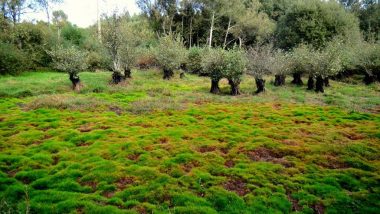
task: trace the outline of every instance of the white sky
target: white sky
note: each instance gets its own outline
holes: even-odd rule
[[[95,23],[97,19],[97,0],[64,0],[62,4],[54,5],[51,11],[58,10],[63,10],[68,16],[68,20],[72,23],[77,25],[80,27],[87,27]],[[99,0],[101,14],[104,13],[110,14],[115,10],[122,12],[126,10],[132,15],[140,12],[134,0]],[[32,21],[33,20],[42,20],[47,21],[46,15],[44,11],[38,12],[25,15],[24,19]]]

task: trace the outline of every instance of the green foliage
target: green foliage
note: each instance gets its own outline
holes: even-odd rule
[[[273,52],[272,45],[258,45],[255,47],[253,47],[248,50],[247,54],[248,62],[248,73],[256,78],[261,78],[265,75],[271,74],[272,70]]]
[[[210,49],[206,50],[202,59],[201,64],[204,72],[208,74],[212,80],[217,81],[218,81],[224,77],[225,67],[225,61],[227,53],[228,52],[223,49],[219,48],[214,48],[216,49]]]
[[[20,51],[18,48],[13,45],[1,42],[0,43],[0,74],[4,75],[5,74],[10,74],[14,75],[19,73],[23,71],[28,68],[28,62],[27,57],[26,57],[24,52]]]
[[[203,53],[205,51],[207,51],[202,48],[198,47],[193,47],[188,50],[188,52],[186,64],[187,67],[191,73],[200,74],[202,74],[203,73],[202,68],[202,63],[201,65]]]
[[[70,74],[76,74],[81,71],[85,70],[88,66],[86,63],[86,53],[77,49],[77,48],[73,46],[68,48],[63,48],[62,46],[58,46],[57,49],[50,51],[49,54],[52,58],[53,62],[53,67],[58,70],[60,71],[67,72]]]
[[[360,47],[360,49],[356,50],[357,52],[356,58],[357,62],[357,67],[365,71],[368,75],[372,76],[376,76],[375,75],[380,77],[380,44],[378,41],[377,43],[363,42]]]
[[[279,19],[277,30],[277,46],[284,49],[291,49],[301,43],[306,43],[311,45],[318,49],[325,46],[329,40],[339,35],[346,41],[353,41],[360,39],[359,24],[357,18],[352,14],[348,12],[336,2],[332,1],[308,0],[310,1],[295,1],[292,6],[280,20]]]
[[[186,59],[186,50],[183,44],[183,43],[182,39],[178,36],[170,35],[165,35],[167,36],[160,37],[158,42],[159,42],[158,46],[156,47],[156,51],[155,56],[159,65],[164,69],[174,70],[175,69],[179,68],[179,67]]]

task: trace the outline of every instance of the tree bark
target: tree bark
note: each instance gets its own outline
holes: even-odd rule
[[[315,91],[318,92],[324,93],[324,87],[323,89],[324,83],[324,78],[323,80],[322,76],[317,76],[316,81],[316,87]]]
[[[329,77],[325,77],[324,80],[324,86],[326,87],[330,87]]]
[[[185,77],[185,72],[181,72],[180,75],[180,79],[184,79]]]
[[[213,80],[212,78],[211,82],[211,86],[210,93],[217,94],[221,93],[220,92],[219,84],[219,80]]]
[[[163,79],[168,80],[170,80],[174,75],[174,71],[173,73],[172,69],[168,69],[164,68],[163,70],[164,74]]]
[[[227,38],[228,36],[231,23],[231,18],[229,17],[228,27],[227,28],[224,41],[223,48],[224,50],[226,48],[227,42]]]
[[[240,80],[236,80],[234,81],[229,79],[228,82],[229,80],[229,84],[231,88],[231,95],[234,96],[242,94],[240,92]]]
[[[285,85],[285,83],[286,75],[275,75],[275,80],[274,85],[277,86],[281,86]]]
[[[297,85],[303,85],[302,76],[300,73],[293,73],[293,79],[291,83]]]
[[[213,12],[212,15],[211,25],[210,29],[209,42],[209,48],[213,47],[212,46],[212,42],[213,30],[214,26],[215,12]]]
[[[69,78],[72,83],[72,89],[75,90],[79,90],[80,80],[79,76],[76,75],[78,74],[70,73],[69,76]]]
[[[114,84],[118,84],[124,80],[124,76],[118,71],[114,71],[112,75],[112,83]]]
[[[314,88],[314,78],[311,76],[310,75],[307,83],[308,87],[307,90],[313,90]]]
[[[124,79],[131,78],[131,69],[129,67],[125,67],[124,72]]]
[[[265,91],[265,80],[261,78],[255,78],[255,79],[257,90],[255,93],[257,94]]]
[[[373,84],[371,83],[375,82],[375,77],[374,76],[369,74],[368,74],[366,71],[365,76],[363,80],[366,85]]]

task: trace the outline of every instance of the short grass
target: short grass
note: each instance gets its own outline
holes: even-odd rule
[[[336,82],[322,94],[306,91],[304,87],[287,86],[279,88],[272,87],[268,76],[267,93],[254,95],[254,82],[249,76],[242,83],[242,95],[235,97],[228,96],[228,84],[222,81],[222,95],[208,94],[209,79],[190,75],[182,80],[177,77],[170,81],[163,81],[158,71],[133,71],[133,79],[118,86],[109,85],[110,73],[80,73],[84,86],[80,93],[72,92],[67,76],[61,73],[47,72],[26,73],[18,77],[0,77],[0,190],[0,211],[40,213],[290,213],[294,212],[313,213],[380,213],[380,85],[353,85]]]

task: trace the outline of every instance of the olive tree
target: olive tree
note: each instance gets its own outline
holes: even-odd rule
[[[240,95],[240,85],[242,77],[246,69],[247,60],[246,59],[245,53],[239,49],[236,49],[236,48],[231,50],[227,51],[226,58],[224,61],[224,66],[223,71],[224,77],[228,79],[229,84],[231,88],[231,95]]]
[[[274,86],[280,86],[285,85],[286,75],[290,73],[291,63],[291,54],[280,50],[278,50],[273,52],[272,58],[272,62],[270,63],[271,69],[271,74],[272,72],[275,76]]]
[[[186,58],[186,50],[180,37],[178,36],[176,37],[172,35],[165,35],[167,36],[160,37],[159,40],[159,44],[157,48],[156,49],[156,53],[155,53],[158,63],[161,67],[163,70],[163,79],[169,80],[170,79],[174,76],[174,69],[176,69],[180,67],[181,63],[183,63]]]
[[[360,50],[358,50],[357,55],[357,66],[364,71],[365,78],[364,79],[364,83],[366,84],[370,84],[374,82],[375,80],[380,81],[380,45],[379,43],[375,43],[363,42],[363,43]]]
[[[291,83],[297,85],[303,85],[302,76],[305,73],[309,70],[311,65],[310,52],[310,47],[304,44],[300,44],[290,52],[289,59],[289,69],[293,76],[293,79]],[[309,76],[308,85],[310,90],[314,88],[314,80],[312,76]]]
[[[223,64],[225,60],[226,56],[226,51],[222,49],[218,48],[219,49],[209,49],[205,52],[204,57],[203,57],[201,62],[202,68],[207,74],[211,79],[211,86],[210,93],[216,94],[220,94],[219,82],[223,77]]]
[[[310,65],[309,73],[311,77],[315,77],[316,79],[315,91],[318,92],[324,93],[324,85],[328,85],[328,78],[335,75],[342,70],[342,66],[340,54],[340,44],[336,41],[332,41],[325,48],[321,50],[317,50],[311,49],[309,53]],[[311,87],[308,88],[311,89]]]
[[[219,82],[222,78],[226,78],[228,81],[231,88],[231,95],[240,95],[240,83],[243,75],[246,69],[246,61],[245,54],[239,49],[234,49],[227,51],[220,48],[215,49],[209,49],[205,54],[201,62],[203,70],[208,72],[208,76],[210,76],[211,80],[211,87],[210,92],[216,94],[220,93]]]
[[[258,45],[250,48],[247,53],[248,62],[248,74],[253,76],[255,79],[257,89],[256,93],[260,93],[265,91],[265,81],[264,76],[270,74],[271,74],[271,64],[273,61],[272,45]]]
[[[66,72],[69,74],[69,78],[72,83],[72,88],[76,90],[79,90],[80,84],[80,78],[78,75],[79,72],[84,70],[87,68],[86,59],[86,53],[80,50],[73,46],[68,48],[65,48],[61,46],[60,46],[53,50],[48,52],[52,59],[54,68],[60,71]]]
[[[190,72],[192,73],[201,75],[202,73],[202,65],[201,63],[204,50],[204,49],[197,47],[191,47],[188,51],[186,65]]]

